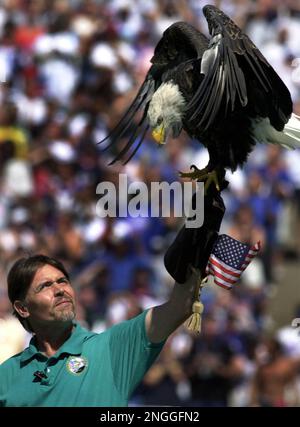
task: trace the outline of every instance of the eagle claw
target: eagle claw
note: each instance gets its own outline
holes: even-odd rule
[[[182,178],[188,178],[192,180],[202,181],[205,182],[204,189],[204,194],[206,195],[208,189],[212,182],[214,183],[217,190],[218,191],[220,191],[220,187],[219,182],[217,170],[215,170],[209,171],[207,167],[203,169],[198,169],[195,165],[191,165],[189,169],[194,171],[190,172],[180,172],[179,170],[179,176]]]

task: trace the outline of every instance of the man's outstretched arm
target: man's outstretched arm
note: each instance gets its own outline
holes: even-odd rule
[[[220,227],[225,211],[225,206],[219,192],[211,188],[204,197],[204,221],[201,227],[193,228],[183,226],[177,235],[174,241],[165,254],[164,263],[167,270],[176,282],[171,295],[168,301],[160,306],[155,307],[149,310],[146,317],[146,330],[149,340],[154,343],[158,343],[164,340],[181,325],[184,321],[188,319],[192,313],[193,304],[198,298],[199,283],[200,277],[204,278],[206,266],[215,241],[216,241]],[[228,183],[224,181],[223,188]],[[193,205],[195,195],[192,200]]]
[[[195,293],[199,278],[199,273],[193,271],[187,281],[183,284],[175,283],[170,299],[165,303],[159,306],[154,307],[149,310],[146,316],[146,330],[148,338],[152,343],[158,343],[164,341],[172,333],[184,322],[189,318],[192,313],[192,306],[195,300]]]

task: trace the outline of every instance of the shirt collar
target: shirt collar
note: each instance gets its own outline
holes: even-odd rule
[[[74,321],[74,328],[70,336],[54,355],[53,358],[58,358],[62,353],[70,354],[74,355],[81,354],[82,350],[83,343],[86,337],[90,336],[95,334],[80,326],[80,324]],[[24,350],[21,356],[20,361],[21,363],[25,363],[34,357],[42,359],[47,359],[47,357],[38,350],[36,346],[36,340],[35,336],[33,336],[28,347]]]

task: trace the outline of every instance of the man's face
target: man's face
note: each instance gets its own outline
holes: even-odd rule
[[[65,322],[73,320],[75,316],[75,296],[74,291],[65,275],[61,271],[50,265],[45,265],[36,272],[25,299],[25,316],[33,328],[36,321],[40,324],[45,322],[58,321]]]

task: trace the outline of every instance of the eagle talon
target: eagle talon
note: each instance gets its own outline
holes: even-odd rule
[[[179,176],[182,178],[188,178],[192,180],[198,180],[203,181],[206,179],[208,172],[207,168],[202,169],[198,169],[195,165],[191,165],[189,169],[193,171],[191,172],[183,172],[179,171]]]
[[[211,171],[208,171],[207,167],[203,169],[198,169],[195,165],[191,165],[190,169],[194,171],[190,172],[180,172],[179,170],[179,176],[182,178],[188,178],[192,180],[202,181],[205,182],[204,189],[204,193],[206,196],[208,188],[212,184],[210,183],[214,183],[217,190],[218,191],[220,191],[220,187],[219,182],[217,170],[215,169]]]

